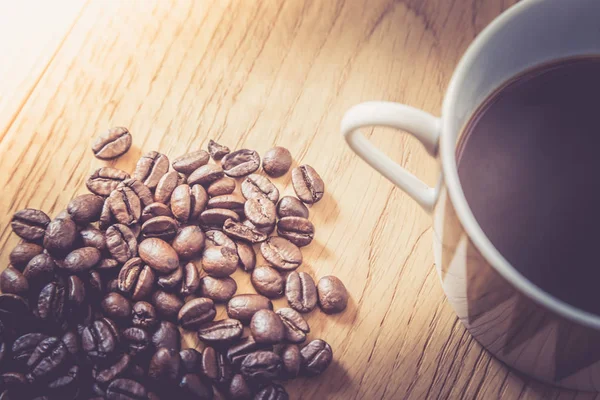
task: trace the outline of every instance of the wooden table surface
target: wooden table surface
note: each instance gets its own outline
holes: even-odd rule
[[[345,313],[329,318],[317,310],[309,316],[312,337],[322,337],[333,345],[336,361],[322,377],[286,384],[292,399],[432,399],[437,398],[526,399],[593,399],[595,394],[556,390],[512,372],[491,357],[469,336],[446,302],[433,266],[431,220],[414,202],[352,154],[339,135],[339,122],[345,110],[357,102],[375,99],[404,102],[438,115],[444,91],[458,59],[478,32],[515,0],[383,0],[269,1],[233,0],[195,1],[156,0],[137,1],[61,0],[32,2],[0,1],[0,188],[1,266],[8,265],[8,251],[19,241],[8,226],[12,213],[26,206],[40,208],[54,216],[75,195],[86,191],[84,181],[91,170],[106,164],[94,158],[89,147],[93,137],[112,125],[128,126],[134,136],[134,146],[123,158],[107,164],[131,171],[141,153],[157,149],[172,157],[204,147],[211,138],[235,148],[247,147],[263,152],[274,145],[289,147],[297,163],[311,163],[326,181],[326,197],[311,209],[311,219],[317,227],[316,240],[304,250],[306,263],[300,268],[317,278],[332,273],[343,279],[353,298]],[[371,140],[386,150],[389,155],[430,184],[436,181],[437,166],[414,139],[381,128],[370,132]],[[286,194],[291,192],[290,175],[276,181]],[[241,270],[235,276],[242,281],[241,290],[252,290]]]

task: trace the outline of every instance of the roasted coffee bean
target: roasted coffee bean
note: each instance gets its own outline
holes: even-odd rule
[[[91,325],[83,329],[81,336],[82,336],[82,348],[87,354],[91,358],[95,360],[101,360],[105,359],[113,354],[117,348],[120,339],[118,329],[114,322],[107,318],[103,318],[93,322]]]
[[[155,217],[148,220],[142,225],[141,229],[142,237],[147,238],[155,237],[166,241],[170,241],[176,236],[178,228],[178,224],[176,220],[170,217],[164,216],[158,216],[160,217]]]
[[[74,248],[78,236],[77,227],[74,221],[69,217],[65,218],[55,219],[48,224],[44,237],[43,244],[45,249],[52,255],[60,257],[65,255]]]
[[[96,139],[92,145],[92,150],[96,158],[106,160],[117,158],[127,152],[131,146],[132,142],[132,137],[127,128],[121,127],[114,127],[102,134]]]
[[[312,204],[318,202],[323,197],[324,191],[324,182],[316,171],[310,165],[302,165],[292,170],[292,184],[295,192],[299,199],[308,204]]]
[[[156,271],[161,274],[165,274],[171,272],[179,267],[179,259],[177,254],[173,248],[165,241],[157,238],[148,238],[141,242],[138,249],[140,258],[147,264]]]
[[[105,201],[102,209],[98,225],[101,230],[105,230],[107,229],[116,222],[114,218],[111,213],[109,203]]]
[[[276,209],[274,203],[265,197],[259,197],[257,198],[252,198],[247,200],[244,206],[244,211],[247,219],[258,227],[262,227],[274,225],[276,220]]]
[[[329,344],[321,339],[310,341],[301,351],[302,361],[302,372],[308,376],[315,376],[324,372],[331,363],[333,358],[333,353]]]
[[[282,360],[276,353],[269,351],[264,351],[257,351],[250,354],[242,361],[240,369],[243,376],[251,380],[256,381],[267,382],[278,378],[282,369]]]
[[[239,221],[240,219],[239,215],[234,211],[226,209],[220,209],[217,208],[213,209],[208,209],[204,211],[200,214],[200,220],[201,226],[211,229],[221,229],[223,226],[226,220],[231,219],[235,221]]]
[[[66,300],[67,294],[65,286],[63,284],[56,282],[51,282],[42,288],[38,296],[36,314],[38,318],[44,321],[55,323],[61,323],[67,311]]]
[[[12,265],[16,268],[22,271],[26,266],[29,262],[32,259],[43,252],[43,247],[37,244],[33,243],[25,242],[21,242],[14,247],[9,256],[9,260]]]
[[[200,365],[202,357],[202,353],[193,348],[182,349],[179,353],[181,360],[181,366],[184,373],[195,373],[200,371]]]
[[[6,269],[4,269],[0,275],[0,290],[4,293],[10,293],[25,296],[29,290],[29,284],[27,280],[19,270],[9,265]]]
[[[249,323],[252,317],[257,311],[265,309],[272,310],[273,306],[272,302],[267,298],[261,295],[255,294],[241,294],[233,297],[227,304],[226,310],[229,317],[235,319],[242,321],[244,323]]]
[[[109,207],[114,218],[120,223],[129,226],[135,224],[140,220],[142,208],[140,200],[136,193],[131,188],[124,186],[113,190],[107,200]]]
[[[244,197],[236,193],[212,197],[208,200],[207,207],[210,209],[214,208],[229,209],[238,213],[243,212],[245,201]]]
[[[207,323],[200,327],[197,332],[200,339],[209,343],[229,343],[234,340],[240,338],[243,332],[243,325],[239,320],[233,319],[225,319]]]
[[[181,259],[190,259],[199,255],[204,247],[205,241],[205,234],[197,225],[190,225],[180,229],[173,240],[171,245]]]
[[[206,233],[206,247],[217,246],[229,247],[230,248],[235,249],[235,242],[224,233],[218,230],[207,230]]]
[[[83,281],[77,275],[72,275],[67,278],[67,298],[69,306],[72,311],[76,311],[80,309],[84,304],[86,300],[86,294],[85,285]]]
[[[104,201],[102,197],[92,194],[84,194],[74,198],[68,205],[67,208],[68,213],[75,222],[82,225],[97,221],[99,220]]]
[[[235,242],[239,260],[238,264],[243,271],[249,272],[253,270],[256,264],[256,253],[251,245],[241,241],[237,241]]]
[[[198,289],[200,285],[200,276],[196,267],[193,263],[189,262],[183,268],[183,278],[180,293],[183,296],[188,296],[194,294]]]
[[[235,280],[230,277],[220,278],[216,278],[209,276],[205,276],[200,280],[199,287],[201,296],[208,298],[217,303],[224,303],[231,299],[237,290],[237,285]]]
[[[157,314],[163,318],[170,320],[175,320],[179,312],[183,305],[183,302],[177,295],[158,290],[154,293],[152,297],[152,302],[155,307]]]
[[[155,202],[167,204],[170,200],[172,192],[180,183],[180,179],[179,175],[177,171],[170,171],[163,175],[159,181],[156,187],[154,198]]]
[[[208,200],[208,196],[205,190],[202,186],[194,184],[194,185],[183,184],[176,187],[171,196],[171,211],[177,220],[182,223],[192,223],[198,220],[199,216],[206,207]]]
[[[79,351],[81,350],[81,346],[79,340],[79,336],[77,332],[73,330],[65,332],[61,338],[61,339],[67,348],[68,352],[73,356],[77,356]]]
[[[86,275],[82,275],[87,278],[85,283],[86,285],[86,294],[89,300],[97,300],[99,301],[102,296],[104,292],[104,284],[102,279],[98,271],[92,270]],[[106,285],[108,290],[108,288],[111,285]]]
[[[164,275],[159,277],[158,282],[158,286],[168,291],[172,291],[180,288],[183,277],[183,268],[180,266],[168,275]]]
[[[11,394],[17,393],[20,395],[24,394],[25,390],[25,387],[28,383],[26,376],[22,373],[18,372],[5,372],[0,375],[0,386],[3,390],[7,390],[11,392]]]
[[[253,337],[257,343],[264,343],[275,344],[281,342],[285,336],[285,327],[280,317],[276,313],[271,310],[262,309],[256,312],[251,319],[250,326],[251,332]]]
[[[319,305],[324,312],[329,314],[342,312],[347,307],[349,296],[346,288],[339,278],[332,276],[325,276],[318,281],[317,288],[319,303]]]
[[[281,199],[277,205],[277,213],[279,218],[292,217],[297,217],[308,218],[309,214],[309,211],[305,204],[295,197],[290,196],[286,196]]]
[[[137,327],[132,327],[125,329],[122,333],[122,337],[124,344],[128,350],[129,354],[134,357],[145,352],[150,348],[151,344],[151,338],[147,331],[141,328]]]
[[[166,174],[169,168],[169,161],[166,155],[154,151],[150,151],[140,158],[136,166],[133,177],[146,185],[151,190],[155,189],[161,177]]]
[[[272,299],[281,297],[284,293],[285,287],[285,279],[278,271],[271,267],[267,266],[260,266],[253,270],[251,277],[251,283],[258,293]]]
[[[32,258],[27,265],[23,272],[23,276],[27,279],[29,285],[32,287],[39,289],[39,288],[52,280],[54,276],[56,265],[52,257],[47,254],[43,253]]]
[[[222,168],[214,164],[207,164],[198,168],[194,171],[188,176],[188,182],[189,186],[198,184],[201,185],[208,185],[220,179],[224,176],[224,172]]]
[[[299,247],[306,246],[312,242],[314,235],[315,227],[308,219],[300,217],[284,217],[279,220],[277,224],[277,229],[278,235],[287,239]]]
[[[128,354],[123,354],[113,362],[102,368],[97,364],[93,367],[92,376],[95,381],[100,384],[107,384],[115,379],[116,379],[125,375],[131,363],[131,356]]]
[[[228,177],[224,177],[210,184],[207,188],[207,192],[209,196],[214,197],[233,193],[236,187],[236,181],[233,179]]]
[[[117,188],[128,187],[137,195],[143,208],[147,207],[154,202],[154,198],[151,191],[144,183],[137,179],[126,179],[117,186]]]
[[[115,292],[111,292],[106,295],[103,299],[101,303],[101,307],[104,315],[116,321],[119,320],[124,320],[129,318],[131,314],[131,304],[128,299],[124,297],[120,294]]]
[[[79,231],[79,235],[80,235],[83,247],[93,247],[97,249],[102,252],[107,249],[106,244],[106,240],[104,235],[101,231],[97,229],[92,227],[88,227]]]
[[[65,345],[60,338],[54,337],[50,337],[41,341],[34,350],[27,362],[28,372],[27,376],[29,381],[44,380],[49,378],[58,372],[64,365],[67,361],[69,353]]]
[[[109,196],[112,191],[116,189],[119,184],[125,180],[130,178],[129,174],[119,169],[108,167],[101,167],[92,173],[86,181],[86,185],[89,191],[97,195],[105,197]]]
[[[240,342],[230,347],[227,352],[227,357],[231,364],[238,366],[240,365],[247,355],[260,350],[271,351],[273,350],[273,346],[269,344],[263,343],[257,343],[252,336],[248,336],[240,341]]]
[[[210,155],[206,151],[202,150],[191,152],[177,158],[172,162],[173,169],[178,172],[188,175],[195,171],[195,170],[208,163]]]
[[[10,350],[10,346],[8,342],[9,337],[9,333],[7,328],[8,324],[5,325],[0,319],[0,366],[8,359],[8,354]],[[0,318],[6,316],[4,315],[0,315]],[[1,310],[4,311],[6,310]]]
[[[219,160],[225,156],[226,155],[230,153],[230,151],[229,147],[218,144],[218,143],[211,139],[208,144],[208,150],[210,154],[211,157],[215,160]]]
[[[161,203],[151,203],[143,209],[141,216],[141,220],[142,224],[153,218],[158,217],[169,217],[173,218],[174,217],[169,206]]]
[[[260,156],[256,151],[247,149],[241,149],[228,154],[224,157],[221,164],[225,174],[231,177],[240,177],[248,175],[256,171],[260,165]]]
[[[272,384],[267,386],[261,390],[255,395],[254,400],[289,400],[289,396],[285,390],[283,386],[276,384]]]
[[[279,199],[279,191],[275,185],[267,178],[261,175],[255,174],[251,174],[245,178],[241,184],[241,189],[243,196],[247,199],[255,199],[261,197],[266,197],[274,203],[276,203]]]
[[[262,242],[266,240],[268,236],[258,230],[252,229],[241,223],[228,218],[224,223],[223,228],[224,232],[232,238],[246,241],[250,243],[258,243]]]
[[[184,375],[179,382],[179,388],[182,394],[183,399],[206,400],[212,400],[214,396],[213,389],[210,383],[201,378],[198,374],[193,373],[189,373]]]
[[[147,329],[152,329],[158,322],[157,315],[155,309],[153,305],[147,302],[143,301],[138,301],[133,305],[132,310],[132,324],[136,327]]]
[[[106,391],[106,400],[146,400],[148,397],[146,388],[141,384],[133,380],[120,378],[111,382]]]
[[[271,149],[266,152],[263,158],[263,170],[270,176],[275,177],[279,177],[287,173],[291,166],[292,162],[292,156],[289,150],[283,147],[278,146]]]
[[[275,312],[279,316],[283,323],[285,328],[285,338],[288,342],[295,343],[301,343],[306,340],[306,336],[310,331],[310,327],[302,315],[292,308],[281,308]]]
[[[26,365],[31,355],[41,341],[49,337],[42,333],[28,333],[23,335],[16,339],[12,345],[12,354],[14,361],[24,366]],[[3,346],[7,346],[4,343]]]
[[[108,250],[114,259],[121,263],[125,263],[130,259],[137,255],[137,242],[136,237],[129,227],[121,224],[115,224],[108,228],[105,234],[106,241]]]
[[[288,276],[285,291],[286,297],[291,308],[302,313],[307,313],[311,311],[316,307],[318,299],[316,286],[311,276],[304,272],[299,272],[293,271]]]
[[[220,278],[228,276],[235,272],[239,259],[235,248],[220,246],[209,246],[204,250],[202,258],[202,265],[205,272],[211,276]]]
[[[119,291],[128,295],[136,302],[149,296],[153,288],[155,280],[155,275],[152,269],[148,266],[144,266],[142,260],[139,258],[131,258],[121,269],[118,278],[118,287]]]
[[[207,347],[203,350],[200,368],[200,372],[214,383],[220,385],[227,384],[233,375],[233,371],[228,361],[224,355],[215,351],[215,349],[211,347]]]
[[[93,247],[82,247],[71,252],[66,256],[63,262],[59,267],[63,270],[71,274],[83,272],[89,270],[95,266],[100,262],[101,254],[97,248]]]
[[[0,294],[0,321],[5,325],[13,327],[13,326],[22,324],[24,320],[31,315],[31,311],[25,299],[18,295],[5,293],[7,294]]]
[[[170,382],[174,381],[178,377],[181,366],[181,360],[178,352],[174,350],[162,347],[158,349],[154,355],[153,355],[149,365],[148,376],[153,379],[163,381]]]
[[[15,212],[11,221],[11,226],[14,233],[25,240],[34,241],[42,239],[44,236],[46,228],[50,222],[50,218],[43,212],[36,209],[28,208]]]
[[[284,238],[276,237],[271,237],[261,244],[261,248],[260,246],[261,253],[266,260],[277,269],[285,271],[292,271],[299,267],[302,263],[302,253],[298,247]]]
[[[216,314],[215,305],[211,299],[201,297],[199,298],[193,299],[184,304],[179,311],[177,321],[182,328],[190,330],[195,330],[205,323],[212,321]]]
[[[275,229],[275,224],[269,226],[259,227],[255,225],[250,221],[249,220],[245,220],[242,224],[254,231],[257,231],[266,234],[267,236],[271,234]]]
[[[234,400],[252,400],[252,391],[245,379],[241,374],[235,374],[232,379],[227,391],[227,398]]]
[[[152,337],[152,342],[155,348],[159,348],[163,347],[174,350],[179,351],[180,349],[180,334],[179,330],[176,325],[168,321],[161,321],[157,329]]]

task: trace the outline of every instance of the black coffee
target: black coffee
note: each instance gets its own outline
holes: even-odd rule
[[[457,149],[458,173],[468,202],[478,222],[492,243],[509,262],[534,283],[562,300],[588,311],[600,314],[600,263],[597,256],[600,243],[600,129],[600,56],[562,60],[532,69],[515,78],[491,95],[475,113],[466,127]]]

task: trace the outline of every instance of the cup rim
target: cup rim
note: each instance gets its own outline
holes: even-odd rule
[[[503,29],[516,16],[537,4],[541,0],[525,0],[514,5],[499,16],[482,31],[472,43],[460,60],[450,81],[442,107],[440,150],[440,155],[445,183],[452,203],[456,211],[457,215],[469,237],[485,259],[499,274],[523,293],[546,308],[565,318],[596,329],[600,329],[600,316],[580,309],[552,295],[536,285],[523,275],[507,261],[491,242],[476,220],[468,204],[459,179],[455,151],[456,143],[452,141],[450,135],[445,135],[450,129],[450,118],[454,104],[459,97],[460,84],[466,80],[466,67],[472,63],[486,45],[490,38]]]

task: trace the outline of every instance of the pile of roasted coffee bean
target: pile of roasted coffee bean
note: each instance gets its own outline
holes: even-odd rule
[[[305,164],[292,170],[292,184],[297,196],[280,198],[278,188],[264,175],[257,174],[262,160],[256,151],[244,149],[233,151],[210,140],[207,151],[199,150],[169,161],[166,155],[153,151],[142,156],[132,174],[110,167],[98,168],[85,183],[91,193],[76,197],[52,220],[42,211],[28,208],[14,213],[11,229],[24,240],[10,253],[10,264],[0,277],[0,400],[31,399],[43,400],[100,399],[116,400],[167,399],[212,399],[215,395],[232,399],[289,399],[281,382],[301,375],[312,376],[322,373],[332,362],[332,348],[320,338],[306,343],[310,327],[302,315],[319,306],[326,314],[344,311],[349,297],[341,280],[327,275],[316,284],[310,274],[295,271],[303,262],[301,247],[311,244],[315,231],[306,206],[322,199],[324,182],[313,168]],[[126,128],[112,128],[92,145],[95,156],[102,159],[113,159],[128,151],[133,139]],[[261,167],[265,174],[274,178],[287,173],[293,160],[289,151],[278,146],[264,154]],[[258,294],[237,294],[237,282],[230,276],[238,267],[251,274],[251,281]],[[197,332],[199,347],[181,349],[181,329]],[[290,306],[274,311],[271,299],[286,296]],[[218,303],[225,304],[229,319],[214,320]],[[257,265],[256,247],[269,265]]]

